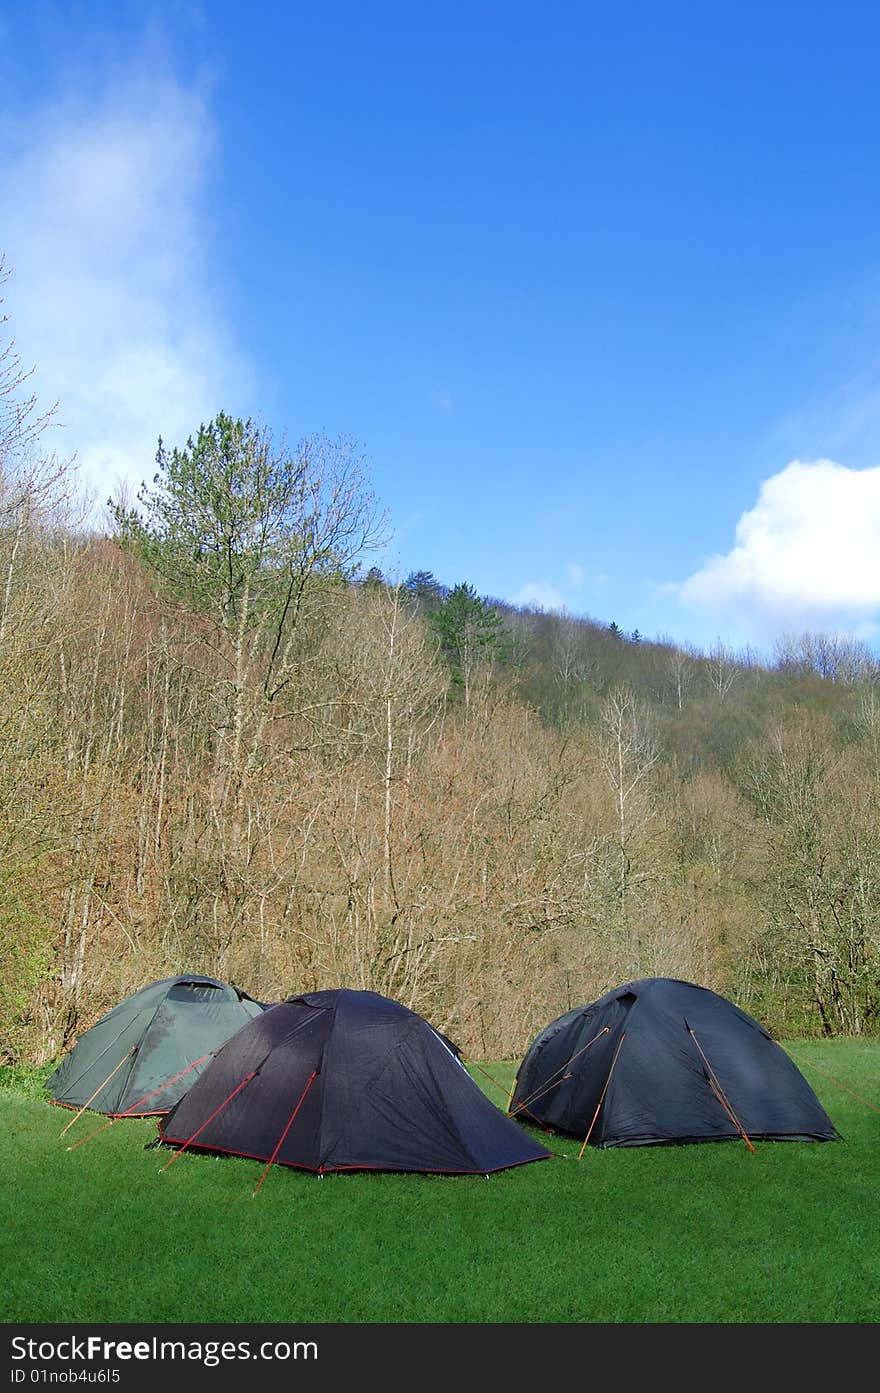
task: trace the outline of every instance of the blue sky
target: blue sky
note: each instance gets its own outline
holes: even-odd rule
[[[705,646],[717,639],[769,648],[776,634],[807,629],[853,632],[872,640],[880,630],[880,90],[876,78],[880,15],[873,5],[765,4],[385,3],[47,3],[8,0],[0,15],[0,245],[15,272],[4,293],[18,348],[44,400],[60,400],[54,446],[79,457],[83,479],[103,497],[119,480],[151,477],[157,435],[175,443],[219,410],[257,415],[292,440],[318,431],[359,441],[394,535],[380,563],[392,575],[422,568],[490,595],[555,607]]]

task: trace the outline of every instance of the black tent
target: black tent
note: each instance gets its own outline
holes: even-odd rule
[[[159,1125],[164,1142],[238,1155],[322,1173],[362,1169],[448,1173],[484,1173],[540,1159],[550,1155],[487,1099],[447,1043],[423,1018],[398,1003],[371,991],[340,990],[319,991],[289,999],[252,1021],[223,1048],[174,1110]]]
[[[211,1055],[265,1007],[237,988],[209,977],[186,975],[153,982],[119,1004],[82,1035],[48,1081],[47,1088],[54,1102],[76,1108],[88,1107],[109,1116],[140,1116],[166,1113],[188,1089],[207,1064]]]
[[[727,999],[695,984],[667,978],[649,978],[621,986],[591,1005],[572,1010],[547,1026],[532,1043],[519,1070],[509,1111],[525,1120],[539,1119],[547,1125],[601,1147],[630,1146],[719,1140],[740,1137],[769,1140],[831,1140],[838,1134],[803,1075],[762,1026]]]

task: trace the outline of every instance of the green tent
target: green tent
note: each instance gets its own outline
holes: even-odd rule
[[[265,1007],[237,988],[209,977],[187,975],[154,982],[126,999],[85,1032],[48,1081],[47,1088],[54,1102],[74,1108],[88,1108],[109,1116],[143,1116],[165,1114],[180,1100],[222,1044]]]

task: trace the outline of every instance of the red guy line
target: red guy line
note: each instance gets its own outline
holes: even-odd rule
[[[233,1091],[214,1111],[174,1154],[166,1165],[160,1168],[160,1173],[168,1168],[209,1124],[218,1114],[244,1087],[255,1075],[258,1070],[252,1070]]]

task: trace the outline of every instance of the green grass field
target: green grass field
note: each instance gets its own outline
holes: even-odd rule
[[[43,1101],[39,1077],[7,1070],[0,1096],[0,1320],[20,1322],[876,1322],[880,1312],[880,1116],[811,1070],[803,1069],[845,1140],[827,1144],[759,1143],[754,1156],[740,1143],[587,1152],[578,1163],[578,1144],[557,1136],[546,1139],[554,1158],[484,1178],[361,1174],[316,1177],[275,1167],[255,1200],[251,1194],[262,1167],[256,1162],[186,1153],[164,1174],[158,1173],[171,1152],[154,1149],[155,1121],[122,1121],[72,1153],[66,1145],[103,1122],[86,1114],[64,1140],[58,1134],[72,1115]],[[880,1041],[797,1042],[792,1051],[880,1105]],[[512,1079],[513,1064],[487,1066],[504,1085]],[[501,1091],[476,1074],[494,1102]]]

